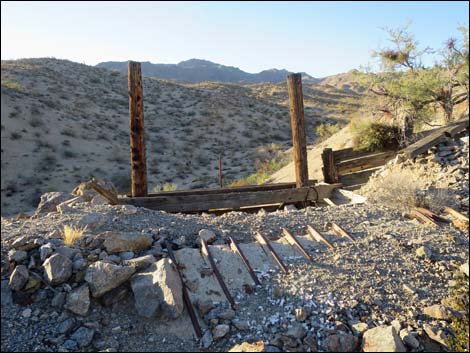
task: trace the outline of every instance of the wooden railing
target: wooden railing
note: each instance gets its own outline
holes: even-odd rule
[[[324,181],[328,183],[342,183],[344,189],[354,190],[358,188],[363,184],[367,182],[369,178],[374,172],[396,156],[398,151],[375,152],[355,151],[351,148],[333,151],[331,148],[325,148],[322,153]]]

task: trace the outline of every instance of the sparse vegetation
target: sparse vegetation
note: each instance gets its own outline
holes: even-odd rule
[[[318,136],[320,141],[326,140],[328,138],[339,131],[341,128],[341,126],[337,124],[327,123],[322,123],[318,125],[317,125],[315,129],[316,133]]]
[[[377,122],[367,119],[355,119],[350,122],[350,129],[353,136],[353,141],[356,149],[370,151],[381,151],[387,149],[392,149],[398,147],[399,143],[400,129],[394,125]]]
[[[178,190],[177,189],[177,185],[172,183],[165,183],[162,185],[158,184],[153,188],[153,192],[170,191]]]
[[[17,140],[22,138],[22,135],[20,133],[16,132],[12,132],[10,136],[10,139],[13,140]]]
[[[64,225],[63,232],[64,245],[69,246],[73,246],[76,241],[80,238],[81,238],[83,234],[85,229],[77,228],[72,226],[66,225]]]
[[[450,328],[455,332],[449,337],[447,342],[452,352],[469,352],[469,278],[459,271],[455,275],[456,283],[450,292],[450,296],[453,305],[453,309],[463,313],[462,317],[460,318],[453,316]]]

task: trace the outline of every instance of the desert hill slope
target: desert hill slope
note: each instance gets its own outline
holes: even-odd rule
[[[62,60],[43,58],[2,61],[1,114],[1,176],[2,214],[10,214],[36,207],[40,195],[47,191],[70,191],[77,183],[93,176],[113,181],[120,189],[126,189],[129,182],[129,150],[127,76],[118,72]],[[149,190],[165,183],[175,184],[179,189],[217,186],[218,156],[223,150],[224,178],[227,182],[255,172],[255,160],[270,158],[271,151],[288,149],[292,143],[287,98],[286,83],[241,85],[215,82],[184,84],[144,77],[144,99]],[[315,126],[323,122],[344,122],[359,106],[361,93],[351,90],[344,91],[333,86],[304,82],[304,96],[308,143],[316,141]]]

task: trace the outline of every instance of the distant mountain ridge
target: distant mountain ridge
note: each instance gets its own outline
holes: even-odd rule
[[[285,81],[287,75],[292,72],[282,69],[274,69],[264,70],[258,73],[252,74],[246,72],[235,67],[218,64],[207,60],[195,59],[191,59],[175,64],[155,64],[148,62],[142,62],[142,74],[146,76],[182,82],[197,83],[209,81],[239,83],[276,83]],[[116,70],[120,72],[127,73],[127,61],[120,62],[112,61],[98,63],[96,67]],[[303,72],[302,75],[303,80],[312,83],[321,81]]]

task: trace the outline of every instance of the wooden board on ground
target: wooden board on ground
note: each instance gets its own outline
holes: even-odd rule
[[[350,186],[367,183],[367,182],[372,174],[381,168],[382,167],[378,167],[376,168],[368,169],[363,171],[342,175],[340,177],[340,183],[344,184],[345,185]]]
[[[333,190],[341,186],[341,184],[318,184],[313,187],[293,188],[276,190],[258,191],[219,193],[198,194],[162,195],[147,197],[122,197],[119,199],[120,203],[129,204],[140,207],[171,212],[197,212],[221,209],[238,209],[251,206],[273,204],[285,204],[309,201],[315,202],[321,200],[326,197],[330,197]]]
[[[397,153],[396,151],[390,151],[386,152],[382,152],[368,155],[363,157],[347,160],[342,161],[336,164],[337,172],[342,175],[364,170],[376,167],[382,166],[395,157]]]

